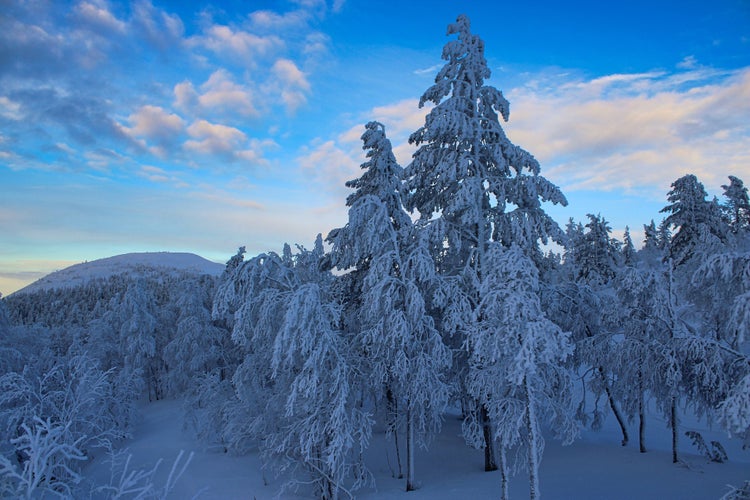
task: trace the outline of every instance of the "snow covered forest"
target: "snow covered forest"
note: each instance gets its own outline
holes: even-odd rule
[[[464,443],[484,455],[484,470],[498,472],[496,496],[507,499],[510,478],[524,473],[532,500],[545,492],[538,478],[548,437],[569,443],[613,418],[621,432],[613,447],[631,445],[647,453],[646,417],[657,415],[672,444],[671,461],[679,465],[685,452],[704,454],[707,461],[727,462],[726,444],[680,428],[686,415],[722,428],[729,439],[750,447],[750,203],[742,180],[728,172],[722,198],[711,198],[694,174],[674,180],[661,213],[644,224],[645,239],[637,250],[628,230],[619,241],[604,216],[594,206],[587,219],[560,226],[544,211],[544,204],[568,204],[560,189],[544,177],[534,156],[509,140],[500,123],[509,119],[510,105],[501,92],[486,83],[490,76],[481,39],[470,31],[470,21],[461,15],[449,28],[443,66],[419,102],[432,105],[423,125],[408,138],[417,149],[409,165],[398,165],[382,123],[366,123],[361,137],[367,158],[360,177],[348,182],[348,222],[306,247],[289,245],[247,259],[241,247],[219,277],[197,271],[132,270],[69,287],[17,292],[0,300],[0,497],[87,497],[138,498],[165,497],[188,463],[176,461],[166,485],[156,486],[148,471],[131,470],[119,450],[126,445],[144,401],[184,399],[185,425],[208,447],[237,455],[258,451],[271,475],[284,475],[283,492],[329,499],[352,496],[375,481],[364,460],[375,433],[385,433],[397,462],[389,464],[407,492],[420,486],[420,471],[415,466],[416,449],[428,450],[442,430],[449,410],[460,414]],[[112,462],[112,480],[106,485],[86,479],[86,463],[107,456]],[[745,483],[715,494],[730,499],[750,498],[750,472]]]

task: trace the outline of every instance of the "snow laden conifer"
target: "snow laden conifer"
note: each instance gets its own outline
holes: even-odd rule
[[[726,185],[722,185],[726,201],[722,208],[732,231],[736,233],[742,230],[746,230],[750,228],[750,199],[748,196],[748,190],[741,178],[729,175],[730,184]]]
[[[434,83],[420,98],[419,105],[435,104],[426,116],[424,125],[410,136],[409,142],[417,146],[412,162],[405,169],[406,185],[409,193],[404,204],[409,211],[417,210],[439,270],[452,287],[451,300],[438,320],[448,344],[457,349],[464,343],[465,336],[477,330],[475,310],[479,307],[482,283],[489,271],[486,255],[492,241],[508,247],[514,244],[538,262],[543,258],[538,244],[553,239],[562,242],[563,232],[541,207],[542,202],[567,203],[561,191],[541,175],[539,163],[530,153],[510,142],[500,124],[499,117],[509,119],[509,103],[500,91],[484,83],[491,75],[484,53],[484,42],[471,32],[469,19],[462,15],[448,27],[448,35],[458,35],[444,46],[442,56],[446,63],[438,73]],[[476,401],[471,414],[482,421],[485,440],[485,470],[497,469],[485,401]],[[465,387],[466,356],[457,359],[455,387]]]
[[[406,490],[413,490],[416,486],[414,463],[415,446],[426,443],[429,435],[438,430],[449,392],[444,376],[451,362],[450,352],[444,344],[428,311],[433,291],[439,288],[439,279],[425,240],[414,228],[401,203],[401,168],[397,163],[381,123],[369,122],[362,137],[368,160],[361,166],[365,171],[360,178],[346,183],[357,190],[347,198],[350,219],[344,227],[331,232],[328,239],[332,244],[332,262],[340,269],[356,273],[361,282],[357,287],[360,294],[357,309],[359,328],[352,340],[356,351],[363,353],[363,363],[370,376],[371,390],[375,401],[386,401],[389,411],[388,425],[397,437],[402,427],[406,434]]]
[[[486,254],[488,269],[480,291],[481,300],[475,311],[477,331],[466,339],[470,354],[467,390],[477,400],[482,401],[494,426],[493,437],[499,444],[500,465],[502,481],[502,498],[508,498],[507,480],[508,470],[518,465],[508,462],[509,451],[520,445],[525,448],[530,485],[530,495],[533,500],[540,495],[538,471],[544,445],[541,428],[543,422],[549,422],[553,431],[569,443],[576,436],[577,429],[569,409],[571,399],[569,373],[563,363],[574,350],[569,336],[544,315],[539,297],[540,287],[538,271],[531,259],[516,245],[506,248],[498,243],[491,243]],[[480,436],[480,429],[470,420],[466,420],[467,435]]]
[[[689,395],[698,410],[709,413],[717,408],[719,417],[730,432],[744,439],[746,446],[750,441],[750,398],[746,389],[750,380],[749,332],[750,328],[750,234],[742,223],[742,207],[747,196],[741,180],[730,176],[731,184],[724,188],[728,212],[734,216],[728,218],[731,233],[722,247],[713,252],[701,253],[700,263],[690,277],[689,295],[700,315],[699,329],[703,334],[691,339],[690,349],[686,351],[686,371],[689,376]]]
[[[502,92],[483,83],[491,76],[484,54],[484,42],[470,31],[469,19],[462,15],[448,27],[448,34],[456,34],[459,38],[446,43],[441,57],[447,61],[436,77],[435,82],[420,98],[420,108],[430,101],[435,105],[426,116],[424,125],[410,136],[409,142],[419,147],[406,171],[407,184],[410,194],[407,200],[407,209],[417,209],[423,218],[429,220],[438,212],[442,223],[436,226],[453,251],[461,249],[459,262],[465,263],[474,257],[472,248],[483,254],[489,241],[500,241],[507,247],[514,242],[536,258],[538,241],[546,243],[550,237],[562,243],[562,231],[543,210],[540,203],[548,201],[565,205],[567,201],[559,189],[540,175],[540,165],[531,154],[510,142],[500,124],[499,116],[508,121],[510,107]]]
[[[224,434],[229,447],[242,451],[258,445],[267,461],[275,463],[279,471],[289,471],[294,479],[301,472],[306,473],[317,497],[336,498],[347,492],[347,485],[359,486],[369,478],[361,462],[361,452],[369,440],[371,425],[368,411],[363,407],[349,344],[340,331],[340,306],[332,293],[332,275],[321,267],[324,254],[320,235],[311,252],[299,246],[295,255],[287,244],[281,255],[273,253],[262,254],[229,270],[220,284],[214,309],[215,318],[225,320],[232,327],[232,339],[242,351],[242,360],[232,378],[237,398],[226,404]]]
[[[615,284],[621,258],[618,241],[610,237],[611,230],[607,221],[599,215],[588,214],[589,222],[585,225],[570,221],[567,227],[567,238],[563,271],[560,278],[546,287],[546,311],[562,329],[572,332],[572,340],[576,346],[575,354],[569,361],[580,374],[579,380],[583,387],[582,396],[577,413],[579,420],[595,429],[600,428],[605,414],[599,407],[599,398],[604,396],[621,429],[623,447],[629,440],[626,424],[618,405],[612,386],[612,370],[609,358],[617,348],[612,341],[616,331],[611,323],[617,311],[618,301],[615,292]],[[589,391],[597,397],[592,410],[588,409]]]
[[[672,182],[672,189],[668,194],[669,204],[660,211],[669,214],[664,221],[667,226],[675,229],[675,231],[669,243],[669,256],[673,259],[676,266],[681,266],[701,252],[709,252],[725,240],[726,232],[726,226],[722,220],[720,208],[717,202],[706,200],[707,194],[703,185],[698,180],[695,175],[688,174]]]

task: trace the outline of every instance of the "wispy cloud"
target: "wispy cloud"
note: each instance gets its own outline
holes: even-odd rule
[[[159,51],[163,52],[176,47],[183,43],[184,25],[179,16],[154,7],[150,0],[142,0],[134,3],[132,7],[132,18],[131,22],[134,30],[144,40]]]
[[[76,5],[73,10],[77,19],[81,22],[87,25],[93,30],[107,35],[116,34],[123,35],[126,31],[127,27],[126,23],[119,19],[103,5],[98,5],[88,2],[81,2]]]
[[[655,189],[663,196],[672,181],[688,172],[695,174],[707,184],[719,185],[729,173],[750,178],[750,153],[746,147],[750,132],[750,69],[720,74],[712,70],[693,71],[672,73],[659,72],[628,75],[618,75],[570,82],[545,88],[520,87],[507,92],[512,104],[511,120],[505,127],[512,140],[537,156],[543,163],[545,174],[568,190],[606,190],[619,189],[629,192],[653,193]]]
[[[413,71],[414,74],[419,75],[434,75],[437,71],[443,67],[443,64],[436,64],[427,68],[417,69]]]
[[[231,73],[225,69],[221,68],[213,72],[205,83],[200,86],[200,92],[198,92],[190,81],[184,81],[175,85],[174,90],[175,99],[174,104],[177,108],[186,113],[203,117],[220,116],[224,118],[241,117],[258,117],[260,113],[255,104],[254,91],[248,86],[237,83]]]
[[[288,59],[279,59],[272,66],[271,71],[275,78],[276,82],[280,89],[280,98],[286,108],[287,112],[292,113],[307,102],[307,95],[310,91],[310,84],[305,75],[297,66],[294,62]]]
[[[316,183],[343,202],[351,190],[344,185],[346,181],[359,177],[362,173],[359,167],[366,160],[362,145],[361,137],[364,132],[364,124],[373,120],[383,123],[387,136],[392,143],[394,155],[399,163],[404,166],[411,161],[411,156],[416,148],[408,142],[409,135],[424,124],[424,118],[431,106],[419,108],[417,99],[407,99],[388,105],[375,107],[357,116],[360,123],[327,139],[319,138],[302,149],[296,160],[304,176]]]
[[[282,39],[274,35],[260,36],[250,32],[224,25],[212,24],[204,29],[202,34],[191,37],[187,42],[189,47],[208,50],[215,56],[225,61],[232,62],[253,69],[258,63],[258,59],[266,57],[275,52],[281,50],[284,46]]]
[[[166,154],[166,148],[172,149],[176,142],[179,135],[183,132],[185,124],[183,119],[177,115],[157,106],[145,105],[129,116],[128,119],[131,124],[131,128],[125,130],[135,139],[142,139],[145,145],[150,143],[161,149],[160,155]]]

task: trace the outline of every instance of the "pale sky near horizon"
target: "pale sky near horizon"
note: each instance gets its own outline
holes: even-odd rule
[[[619,237],[627,224],[639,245],[643,224],[660,219],[670,182],[687,173],[695,173],[711,195],[720,196],[729,174],[750,182],[750,4],[747,0],[594,2],[388,1],[331,0],[187,2],[172,0],[103,1],[0,0],[0,293],[6,295],[49,272],[76,263],[129,252],[186,251],[223,263],[243,244],[250,254],[281,249],[284,242],[311,245],[315,236],[346,223],[346,180],[359,176],[363,155],[359,138],[367,121],[382,121],[403,166],[410,161],[408,135],[422,125],[424,113],[416,104],[439,70],[447,25],[463,12],[472,19],[472,30],[484,40],[492,77],[486,82],[502,90],[511,104],[510,121],[503,126],[512,141],[538,157],[543,175],[561,187],[570,202],[568,208],[546,207],[562,226],[570,216],[582,221],[587,213],[602,213]]]

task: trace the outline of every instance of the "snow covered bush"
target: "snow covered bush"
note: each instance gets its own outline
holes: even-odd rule
[[[50,495],[71,498],[75,487],[81,480],[81,475],[78,473],[76,463],[86,460],[86,456],[81,450],[81,443],[86,438],[84,434],[71,442],[70,422],[64,424],[51,422],[49,418],[45,420],[35,417],[31,427],[25,422],[20,424],[22,434],[10,441],[15,448],[16,457],[20,459],[20,463],[15,465],[6,456],[0,456],[0,492],[5,496],[30,499],[43,497]]]
[[[127,379],[118,379],[114,370],[105,371],[99,370],[97,361],[85,356],[75,356],[46,368],[40,359],[36,364],[30,363],[20,372],[9,372],[0,377],[0,433],[4,472],[12,487],[27,496],[37,496],[43,491],[69,492],[80,479],[79,470],[81,463],[89,459],[94,450],[121,440],[127,436],[134,419],[132,404],[137,393],[128,390]]]
[[[140,499],[150,498],[161,499],[166,499],[172,491],[179,480],[184,474],[192,460],[194,453],[192,452],[183,460],[184,452],[180,451],[172,464],[169,474],[161,487],[157,485],[154,477],[164,460],[159,458],[153,467],[149,469],[134,469],[130,467],[131,455],[125,450],[115,451],[110,449],[109,458],[111,475],[109,484],[94,486],[92,490],[92,495],[98,497],[104,495],[108,498],[115,499],[127,498]],[[193,498],[198,498],[202,492],[198,491]]]

